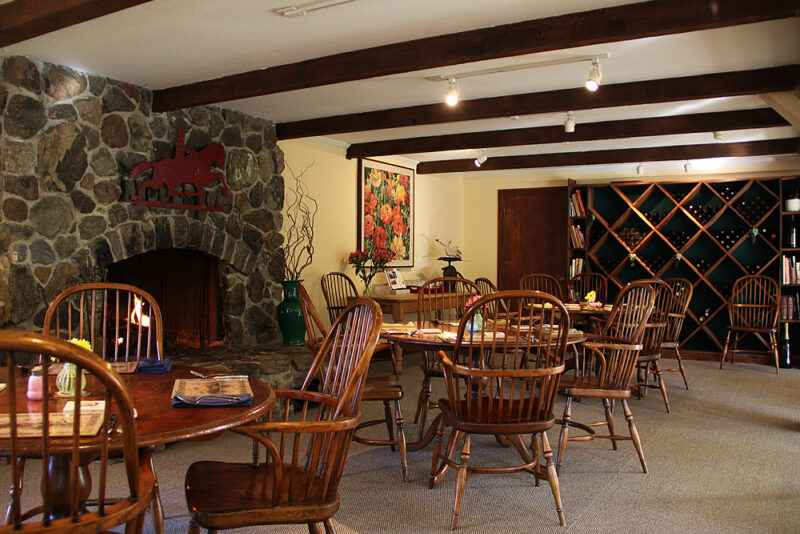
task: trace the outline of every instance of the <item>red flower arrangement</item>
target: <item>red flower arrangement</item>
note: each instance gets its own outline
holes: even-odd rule
[[[391,261],[393,256],[390,251],[383,249],[374,249],[370,251],[361,249],[349,254],[347,263],[353,267],[357,275],[361,278],[365,285],[364,294],[368,295],[371,281],[377,272],[381,270]],[[382,231],[382,228],[377,229]]]

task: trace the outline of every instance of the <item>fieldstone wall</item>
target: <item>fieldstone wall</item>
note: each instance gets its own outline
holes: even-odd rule
[[[227,337],[230,346],[273,346],[281,343],[274,310],[281,297],[279,253],[283,238],[280,234],[284,196],[283,155],[277,145],[273,122],[206,105],[162,114],[151,112],[151,92],[147,89],[18,56],[3,58],[0,79],[0,185],[0,302],[0,326],[30,329],[40,328],[47,303],[62,290],[79,282],[100,280],[107,265],[148,251],[171,248],[199,250],[222,260],[220,275],[226,287],[223,313]],[[130,169],[138,163],[173,157],[179,128],[186,128],[185,146],[197,150],[221,141],[226,150],[227,197],[218,183],[206,191],[206,204],[224,206],[220,213],[133,205],[129,199],[148,172],[134,181],[129,178]],[[151,200],[167,200],[154,191]]]

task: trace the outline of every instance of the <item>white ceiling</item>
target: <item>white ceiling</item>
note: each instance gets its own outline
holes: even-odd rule
[[[291,0],[156,0],[3,48],[2,55],[20,54],[156,89],[380,45],[568,13],[630,3],[617,0],[563,0],[559,2],[519,0],[358,0],[309,13],[305,17],[286,18],[273,11],[292,4]],[[776,21],[535,54],[330,85],[226,102],[219,105],[280,122],[441,102],[447,83],[426,81],[424,76],[455,73],[557,58],[610,54],[602,63],[604,84],[752,69],[800,63],[800,17]],[[588,62],[466,78],[458,82],[462,100],[581,87],[588,73]],[[342,144],[429,135],[561,124],[564,113],[549,113],[505,118],[332,135],[329,140]],[[574,112],[577,125],[588,122],[767,107],[757,95],[579,111]],[[710,133],[487,149],[490,156],[706,143],[714,142]],[[726,132],[720,143],[794,137],[798,130],[788,127]],[[479,149],[402,155],[415,162],[477,157]]]

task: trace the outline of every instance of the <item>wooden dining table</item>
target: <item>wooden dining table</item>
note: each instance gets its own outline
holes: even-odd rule
[[[275,393],[269,385],[262,381],[251,377],[249,381],[253,393],[251,406],[191,407],[175,408],[171,406],[173,386],[177,378],[198,378],[192,371],[208,376],[224,374],[217,370],[174,365],[168,374],[148,374],[130,373],[121,375],[133,401],[136,412],[137,445],[143,458],[152,465],[151,451],[158,445],[184,441],[209,438],[223,431],[253,420],[267,412],[275,402]],[[55,488],[67,486],[69,478],[69,459],[56,456],[51,458],[51,480]],[[26,413],[42,413],[42,401],[32,401],[25,398],[27,375],[20,375],[16,379],[17,407],[27,407]],[[156,483],[151,509],[154,528],[157,534],[163,534],[163,509]],[[39,457],[39,438],[30,440],[21,447],[20,455],[32,458]],[[50,412],[60,412],[69,398],[58,398],[51,395],[48,400]],[[88,495],[91,488],[91,480],[87,466],[80,468],[83,476],[84,495]],[[92,394],[93,380],[90,376],[87,385],[88,394],[81,400],[100,400],[101,396]],[[0,413],[8,413],[9,404],[7,394],[0,394]],[[9,451],[9,440],[0,438],[0,455]],[[55,502],[54,511],[69,510],[69,502]],[[121,445],[121,434],[114,432],[119,439],[112,438],[110,446],[114,451],[115,441]],[[51,375],[49,391],[56,392],[55,376]]]

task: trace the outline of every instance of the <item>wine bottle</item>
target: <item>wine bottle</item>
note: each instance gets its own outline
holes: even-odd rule
[[[784,322],[784,329],[783,336],[779,353],[779,368],[791,368],[791,354],[789,338],[789,324]]]

